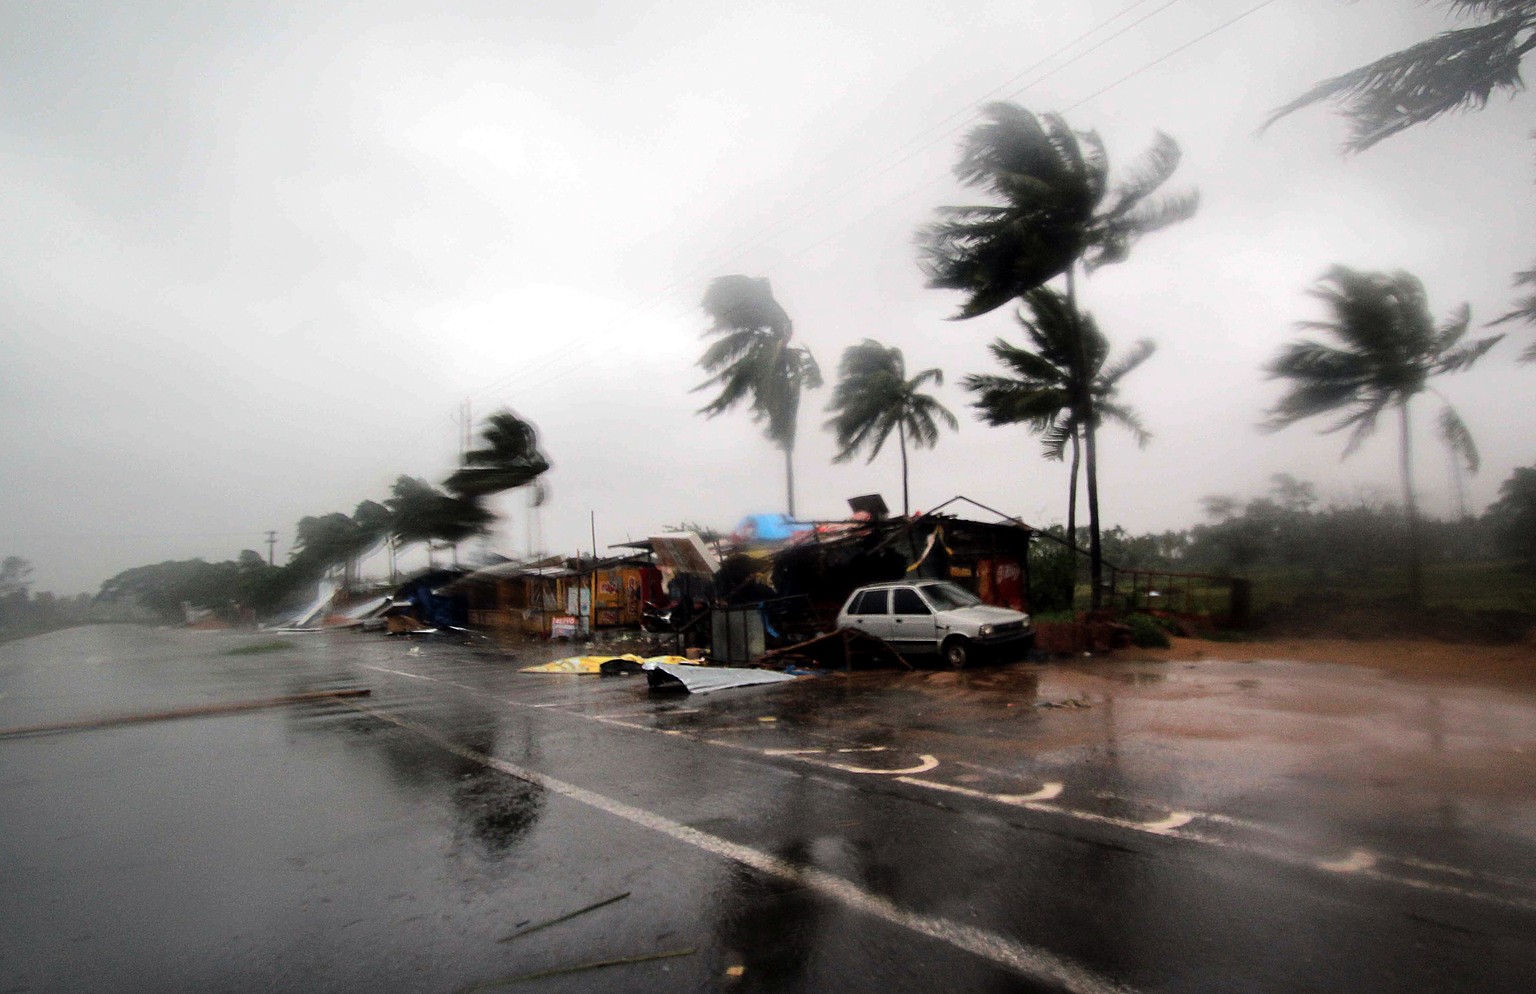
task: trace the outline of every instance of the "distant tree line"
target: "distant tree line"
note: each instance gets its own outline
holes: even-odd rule
[[[1104,563],[1238,570],[1273,561],[1293,566],[1320,554],[1336,566],[1398,556],[1412,601],[1422,599],[1424,560],[1477,546],[1476,536],[1510,536],[1508,494],[1483,519],[1447,523],[1422,520],[1414,486],[1411,409],[1439,376],[1468,370],[1501,341],[1502,335],[1468,339],[1472,313],[1464,304],[1442,323],[1432,320],[1426,290],[1414,275],[1330,266],[1310,292],[1326,306],[1325,319],[1298,322],[1305,334],[1281,349],[1263,370],[1288,388],[1259,428],[1274,432],[1306,419],[1328,418],[1321,431],[1348,431],[1347,456],[1371,435],[1383,417],[1397,425],[1402,503],[1317,507],[1298,493],[1277,493],[1250,501],[1214,500],[1208,522],[1184,532],[1132,539],[1118,530],[1101,534],[1097,431],[1106,422],[1126,427],[1143,446],[1151,438],[1136,412],[1116,399],[1119,382],[1153,354],[1156,343],[1145,337],[1111,361],[1111,341],[1080,303],[1080,281],[1102,266],[1124,261],[1139,238],[1192,217],[1199,205],[1196,192],[1159,194],[1181,161],[1178,142],[1164,134],[1113,183],[1106,148],[1096,132],[1076,130],[1057,114],[1036,114],[1012,103],[992,103],[962,141],[955,176],[979,195],[975,204],[943,206],[916,235],[928,287],[961,293],[958,321],[1014,306],[1026,345],[996,339],[990,350],[1003,372],[971,373],[962,380],[980,419],[991,426],[1021,424],[1042,437],[1046,458],[1071,458],[1067,521],[1053,565],[1069,607],[1078,563],[1071,546],[1086,548],[1093,606],[1099,606]],[[1536,0],[1437,0],[1459,26],[1326,81],[1272,113],[1265,126],[1315,103],[1336,101],[1352,126],[1344,151],[1357,152],[1446,113],[1483,108],[1494,93],[1519,94],[1522,63],[1536,47]],[[699,412],[711,417],[745,404],[785,455],[788,512],[794,516],[793,453],[801,391],[822,385],[808,346],[791,344],[791,322],[764,280],[735,274],[712,281],[702,300],[712,340],[698,362],[720,393]],[[900,349],[867,340],[845,352],[827,426],[837,434],[839,462],[864,449],[872,460],[895,430],[902,459],[903,510],[907,510],[907,442],[931,448],[954,416],[917,388],[943,379],[937,368],[907,379]],[[1442,439],[1469,473],[1479,469],[1473,434],[1451,405],[1443,402],[1437,419]],[[1536,293],[1527,293],[1491,324],[1536,323]],[[1076,527],[1079,469],[1087,489],[1087,529]],[[1536,268],[1515,274],[1516,290],[1536,289]],[[1526,546],[1504,546],[1528,561]],[[1536,362],[1536,344],[1520,360]]]
[[[1321,502],[1314,486],[1285,473],[1275,475],[1267,493],[1246,499],[1223,495],[1204,498],[1205,521],[1188,528],[1135,535],[1118,526],[1103,533],[1105,561],[1126,570],[1159,569],[1238,576],[1266,570],[1294,570],[1326,581],[1343,581],[1398,567],[1413,527],[1402,505],[1367,494]],[[1518,468],[1501,487],[1500,498],[1481,515],[1439,520],[1427,518],[1419,523],[1424,559],[1430,564],[1507,561],[1521,571],[1536,574],[1536,467]]]
[[[552,465],[539,447],[535,428],[506,409],[486,417],[481,435],[483,446],[465,452],[463,463],[438,487],[422,478],[400,475],[383,501],[362,500],[350,514],[339,512],[304,517],[297,523],[292,551],[286,564],[271,564],[255,550],[243,550],[236,559],[212,563],[199,559],[165,562],[128,569],[105,581],[95,599],[98,603],[139,605],[166,622],[183,620],[183,603],[205,608],[230,621],[269,615],[308,594],[318,581],[334,573],[345,587],[358,583],[359,562],[383,549],[389,553],[390,579],[394,581],[396,555],[401,549],[425,542],[431,563],[434,547],[447,547],[456,559],[458,544],[488,531],[496,516],[484,503],[493,494],[534,484],[537,500],[543,498],[538,480]]]

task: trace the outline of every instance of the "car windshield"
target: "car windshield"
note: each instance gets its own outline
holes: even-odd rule
[[[955,584],[944,582],[923,585],[919,588],[936,610],[948,610],[974,606],[982,603],[979,598]]]

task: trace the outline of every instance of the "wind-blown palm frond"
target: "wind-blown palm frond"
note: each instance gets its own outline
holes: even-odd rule
[[[1453,0],[1443,4],[1456,16],[1482,19],[1485,23],[1447,31],[1351,71],[1323,81],[1294,100],[1271,113],[1260,130],[1296,111],[1320,102],[1335,101],[1351,126],[1344,150],[1356,153],[1408,128],[1451,112],[1483,108],[1497,90],[1514,95],[1524,88],[1520,70],[1524,57],[1536,47],[1536,1],[1523,0]]]
[[[1438,422],[1442,438],[1453,453],[1462,460],[1469,472],[1476,473],[1480,468],[1480,455],[1470,431],[1454,408],[1448,404],[1440,412]]]
[[[550,462],[539,449],[536,428],[507,409],[489,415],[482,433],[486,446],[468,451],[465,455],[465,464],[445,481],[446,489],[461,497],[481,497],[528,485],[550,469]]]
[[[956,431],[959,422],[939,400],[920,391],[925,384],[943,385],[943,371],[932,367],[908,379],[902,350],[868,339],[845,350],[839,365],[839,378],[828,410],[835,413],[825,424],[833,432],[840,448],[833,461],[846,462],[861,450],[868,450],[867,462],[873,462],[893,432],[898,435],[902,457],[903,491],[903,514],[907,513],[907,441],[920,448],[932,448],[938,443],[941,423]]]
[[[920,263],[932,288],[958,290],[967,295],[955,319],[964,319],[987,313],[1065,273],[1080,260],[1092,268],[1123,260],[1138,237],[1194,215],[1199,199],[1192,193],[1156,201],[1151,195],[1171,177],[1181,157],[1177,142],[1159,132],[1151,148],[1131,167],[1124,182],[1112,188],[1103,143],[1095,132],[1074,132],[1059,115],[1036,115],[1012,103],[993,103],[983,109],[984,120],[965,137],[955,173],[963,183],[985,189],[1002,201],[997,204],[939,208],[937,220],[919,229]]]
[[[720,392],[698,412],[712,418],[745,402],[755,422],[765,424],[765,435],[785,453],[789,511],[793,515],[792,455],[796,439],[801,391],[819,388],[823,383],[819,367],[807,348],[790,344],[793,331],[789,316],[774,298],[767,279],[733,275],[712,280],[701,303],[712,323],[705,335],[719,337],[707,347],[697,364],[711,375],[695,391],[718,387]]]
[[[1343,456],[1347,458],[1374,432],[1381,414],[1389,408],[1398,408],[1405,511],[1416,536],[1419,521],[1411,476],[1410,400],[1425,389],[1433,376],[1468,369],[1503,336],[1463,344],[1471,312],[1464,306],[1440,328],[1433,326],[1423,285],[1410,274],[1369,272],[1334,266],[1321,278],[1313,293],[1330,310],[1329,320],[1303,322],[1300,327],[1330,335],[1338,344],[1303,339],[1287,344],[1266,367],[1270,377],[1291,381],[1286,392],[1271,410],[1263,428],[1275,431],[1309,417],[1339,415],[1323,432],[1352,429]],[[1441,433],[1453,450],[1475,472],[1478,454],[1469,430],[1448,404],[1440,419]],[[1410,588],[1416,599],[1423,588],[1416,541],[1410,543]]]
[[[1490,322],[1491,326],[1514,321],[1520,321],[1536,326],[1536,266],[1529,270],[1520,272],[1515,275],[1513,283],[1516,287],[1531,287],[1533,291],[1517,299],[1515,309]],[[1531,344],[1520,354],[1520,361],[1525,363],[1536,362],[1536,344]]]
[[[1073,315],[1065,297],[1045,287],[1026,294],[1027,316],[1023,309],[1016,317],[1035,350],[1031,351],[997,338],[988,348],[993,356],[1011,375],[971,374],[962,379],[962,386],[976,397],[972,404],[981,419],[989,425],[1024,424],[1041,437],[1046,457],[1060,460],[1074,433],[1089,422],[1108,418],[1130,429],[1143,446],[1150,437],[1134,410],[1113,400],[1119,381],[1147,360],[1156,349],[1151,339],[1139,340],[1130,353],[1108,365],[1109,343],[1090,314]]]

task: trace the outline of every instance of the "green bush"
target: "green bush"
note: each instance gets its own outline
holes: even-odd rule
[[[1131,631],[1131,640],[1135,646],[1145,648],[1170,648],[1171,642],[1167,633],[1152,617],[1142,614],[1132,614],[1127,621]]]

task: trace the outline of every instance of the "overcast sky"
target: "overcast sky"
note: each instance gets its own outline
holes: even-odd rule
[[[1163,129],[1182,144],[1185,160],[1167,189],[1199,188],[1199,217],[1143,240],[1126,263],[1094,273],[1082,299],[1120,349],[1147,335],[1161,348],[1124,386],[1156,437],[1145,452],[1111,429],[1101,445],[1104,522],[1142,531],[1195,524],[1204,494],[1257,495],[1280,470],[1315,482],[1325,498],[1396,492],[1394,435],[1388,429],[1344,463],[1341,439],[1303,424],[1268,437],[1253,428],[1282,390],[1260,368],[1318,306],[1305,292],[1329,264],[1407,269],[1424,279],[1437,315],[1468,301],[1478,322],[1508,310],[1511,274],[1536,259],[1530,98],[1419,127],[1356,158],[1339,157],[1344,124],[1325,109],[1302,112],[1255,136],[1265,113],[1314,83],[1444,28],[1440,9],[1398,0],[1277,0],[1180,51],[1258,0],[1093,0],[1083,3],[797,0],[768,4],[366,0],[351,4],[57,1],[0,7],[0,404],[0,552],[33,559],[38,590],[89,591],[122,568],[173,558],[229,559],[276,528],[285,557],[297,519],[383,498],[399,473],[442,479],[457,458],[455,415],[466,398],[478,415],[508,404],[537,424],[555,467],[540,522],[544,547],[569,554],[590,545],[589,512],[601,547],[687,521],[728,528],[748,512],[783,510],[782,460],[744,413],[699,419],[700,294],[711,277],[737,272],[766,277],[831,380],[842,349],[868,336],[904,349],[910,370],[939,366],[962,429],[912,460],[915,508],[965,494],[1043,525],[1065,519],[1066,474],[1022,428],[988,429],[972,419],[959,377],[991,367],[985,344],[1018,331],[1008,311],[952,323],[957,296],[924,288],[912,236],[938,205],[976,200],[951,177],[959,140],[984,100],[1006,98],[1102,134],[1113,164],[1127,164]],[[1529,401],[1536,369],[1513,361],[1532,333],[1520,328],[1477,369],[1443,381],[1485,456],[1467,498],[1480,511],[1514,467],[1536,462]],[[804,401],[797,464],[801,515],[841,517],[847,496],[878,490],[900,507],[897,454],[833,467],[824,421],[830,386]],[[1449,461],[1430,433],[1435,403],[1420,401],[1419,483],[1430,514],[1454,510]],[[523,496],[509,495],[495,550],[522,555],[529,531]]]

